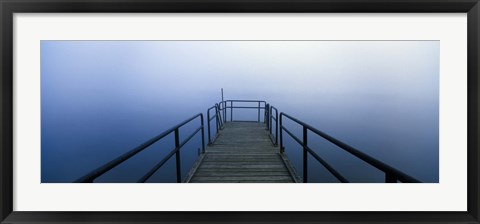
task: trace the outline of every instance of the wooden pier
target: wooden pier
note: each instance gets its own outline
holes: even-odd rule
[[[227,122],[219,132],[217,137],[213,143],[206,147],[206,152],[191,173],[187,181],[191,183],[290,183],[294,183],[296,179],[289,162],[284,156],[279,153],[279,147],[275,146],[270,139],[269,133],[264,123],[256,122]]]
[[[318,147],[308,142],[309,135],[320,137],[337,146],[339,150],[345,151],[384,173],[386,183],[419,183],[420,181],[382,162],[294,117],[279,111],[265,101],[257,100],[224,100],[207,109],[207,115],[204,120],[204,113],[199,113],[117,157],[75,180],[76,183],[93,183],[96,179],[157,142],[167,136],[174,135],[174,146],[170,151],[142,176],[138,178],[137,183],[145,183],[168,161],[175,157],[175,164],[176,182],[199,183],[290,183],[309,182],[309,161],[322,165],[327,170],[340,182],[345,183],[350,182],[347,178],[334,168],[335,164],[331,164],[315,152],[313,148]],[[201,138],[198,158],[188,174],[183,176],[180,150],[197,135]],[[284,136],[292,139],[294,144],[301,146],[302,164],[300,179],[284,152],[286,147],[283,141]],[[252,121],[234,121],[234,109],[244,110],[245,109],[256,110],[257,118]],[[294,133],[282,124],[285,119],[297,124],[302,128],[302,133]],[[180,128],[188,124],[193,124],[198,121],[196,128],[189,133],[181,134],[185,137],[180,141]],[[205,140],[209,142],[205,148]]]

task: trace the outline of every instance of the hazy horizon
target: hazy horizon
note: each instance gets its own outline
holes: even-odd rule
[[[221,99],[220,88],[224,89],[225,99],[251,99],[264,100],[277,108],[303,121],[424,182],[438,183],[439,179],[439,57],[440,45],[438,41],[41,41],[41,162],[42,183],[70,182],[195,114],[203,112],[206,117],[206,110]],[[377,182],[382,174],[319,138],[312,137],[313,148],[343,174],[355,182]],[[154,165],[165,152],[171,149],[171,141],[167,140],[112,173],[106,182],[130,182]],[[290,139],[286,139],[287,155],[298,170],[301,153]],[[335,180],[319,166],[310,163],[317,173],[311,180],[331,182]],[[185,155],[191,163],[195,158],[198,146],[192,145]],[[168,182],[171,174],[157,174],[155,180]]]

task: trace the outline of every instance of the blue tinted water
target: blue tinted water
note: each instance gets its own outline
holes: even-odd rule
[[[265,100],[280,110],[293,116],[424,182],[439,182],[438,164],[439,42],[435,41],[41,41],[41,168],[42,182],[70,182],[195,114],[202,113],[220,99],[220,89],[224,87],[226,99],[254,99]],[[353,182],[378,182],[383,180],[383,174],[320,138],[309,133],[309,143],[313,149]],[[100,178],[99,182],[134,182],[164,157],[174,146],[172,134]],[[200,139],[198,135],[182,149],[182,176],[186,175],[197,155]],[[334,178],[309,157],[309,180],[315,182],[336,182]],[[153,182],[175,182],[175,157],[148,181]],[[286,153],[298,171],[302,173],[301,150],[289,137],[285,137]],[[197,121],[179,131],[181,139],[186,138],[199,122]],[[248,112],[236,112],[234,116],[256,117],[257,111]],[[299,127],[287,122],[287,126],[301,137]]]

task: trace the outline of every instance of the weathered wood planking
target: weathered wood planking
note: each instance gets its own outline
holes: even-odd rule
[[[292,176],[279,153],[279,148],[274,146],[271,141],[267,130],[264,123],[250,122],[227,122],[222,130],[219,131],[218,137],[212,145],[207,146],[205,155],[193,174],[189,180],[192,183],[293,183],[294,180]]]

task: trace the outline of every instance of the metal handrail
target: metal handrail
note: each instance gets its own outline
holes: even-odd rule
[[[257,109],[258,111],[258,115],[257,122],[260,122],[260,111],[266,109],[266,101],[260,100],[224,100],[226,101],[222,101],[218,104],[224,104],[224,116],[226,122],[226,109],[230,108],[230,121],[234,121],[233,118],[233,109],[237,108],[240,109]],[[252,103],[258,103],[258,106],[254,107],[255,106],[233,106],[234,101],[235,102]],[[228,103],[230,103],[230,106],[228,106]],[[263,107],[262,105],[263,103]]]
[[[264,114],[264,122],[266,125],[268,131],[269,129],[270,115],[269,111],[270,105],[268,103],[265,105]]]
[[[218,135],[218,130],[223,128],[224,118],[222,119],[221,111],[220,104],[222,103],[221,101],[219,105],[218,103],[211,107],[207,109],[207,127],[208,143],[209,145],[212,144],[211,133],[210,123],[214,118],[215,120],[216,131],[216,135],[213,140],[214,141],[215,140],[217,135]],[[211,117],[210,116],[210,111],[213,109],[215,109],[215,115]]]
[[[317,129],[289,115],[282,112],[280,115],[280,147],[282,152],[284,151],[283,138],[283,131],[290,135],[296,142],[303,146],[303,181],[308,183],[307,154],[309,153],[328,170],[339,180],[342,182],[347,182],[349,181],[345,178],[329,164],[318,156],[313,150],[308,147],[308,140],[307,129],[339,147],[367,163],[384,172],[385,174],[385,182],[390,183],[394,183],[398,181],[412,183],[419,183],[420,181],[388,165],[368,155],[353,147],[348,145]],[[299,139],[285,127],[283,125],[283,117],[286,117],[302,126],[303,130],[303,141]]]
[[[223,125],[224,121],[223,122],[224,118],[223,120],[222,115],[220,104],[216,104],[215,107],[216,105],[216,116],[218,116],[218,122],[217,120],[218,129],[223,129]]]
[[[175,136],[175,148],[145,175],[136,182],[144,182],[154,173],[167,161],[175,154],[176,156],[176,162],[177,182],[181,182],[180,161],[180,156],[179,152],[182,146],[186,143],[193,138],[194,135],[201,131],[202,137],[202,153],[205,153],[204,133],[204,129],[203,114],[199,113],[162,133],[147,141],[133,149],[125,153],[105,164],[83,176],[75,181],[75,183],[93,183],[94,180],[130,158],[142,151],[171,133],[174,132]],[[198,117],[200,117],[200,126],[188,137],[181,143],[179,141],[179,128],[193,120]]]
[[[223,111],[223,123],[227,122],[226,116],[227,117],[226,101],[221,101],[219,104],[220,111]]]
[[[275,146],[279,145],[278,144],[278,112],[277,108],[273,107],[274,106],[269,106],[268,113],[268,120],[267,125],[270,135],[271,139]],[[272,120],[275,121],[275,139],[273,139],[272,126]],[[275,112],[275,117],[273,116],[272,115],[273,109]]]
[[[264,122],[268,121],[267,120],[269,107],[267,105],[266,101],[258,100],[224,100],[207,109],[207,126],[208,144],[211,145],[216,138],[218,134],[218,129],[223,129],[224,123],[227,122],[227,109],[230,109],[230,121],[234,121],[233,118],[233,109],[237,108],[244,109],[258,109],[258,115],[256,122],[260,122],[260,111],[264,109]],[[254,103],[258,103],[258,106],[233,106],[233,102]],[[215,119],[216,127],[216,134],[212,140],[211,131],[211,126],[210,124],[213,119]],[[215,108],[215,116],[210,116],[211,112]],[[230,103],[230,105],[227,104]],[[263,108],[262,106],[263,103]]]

